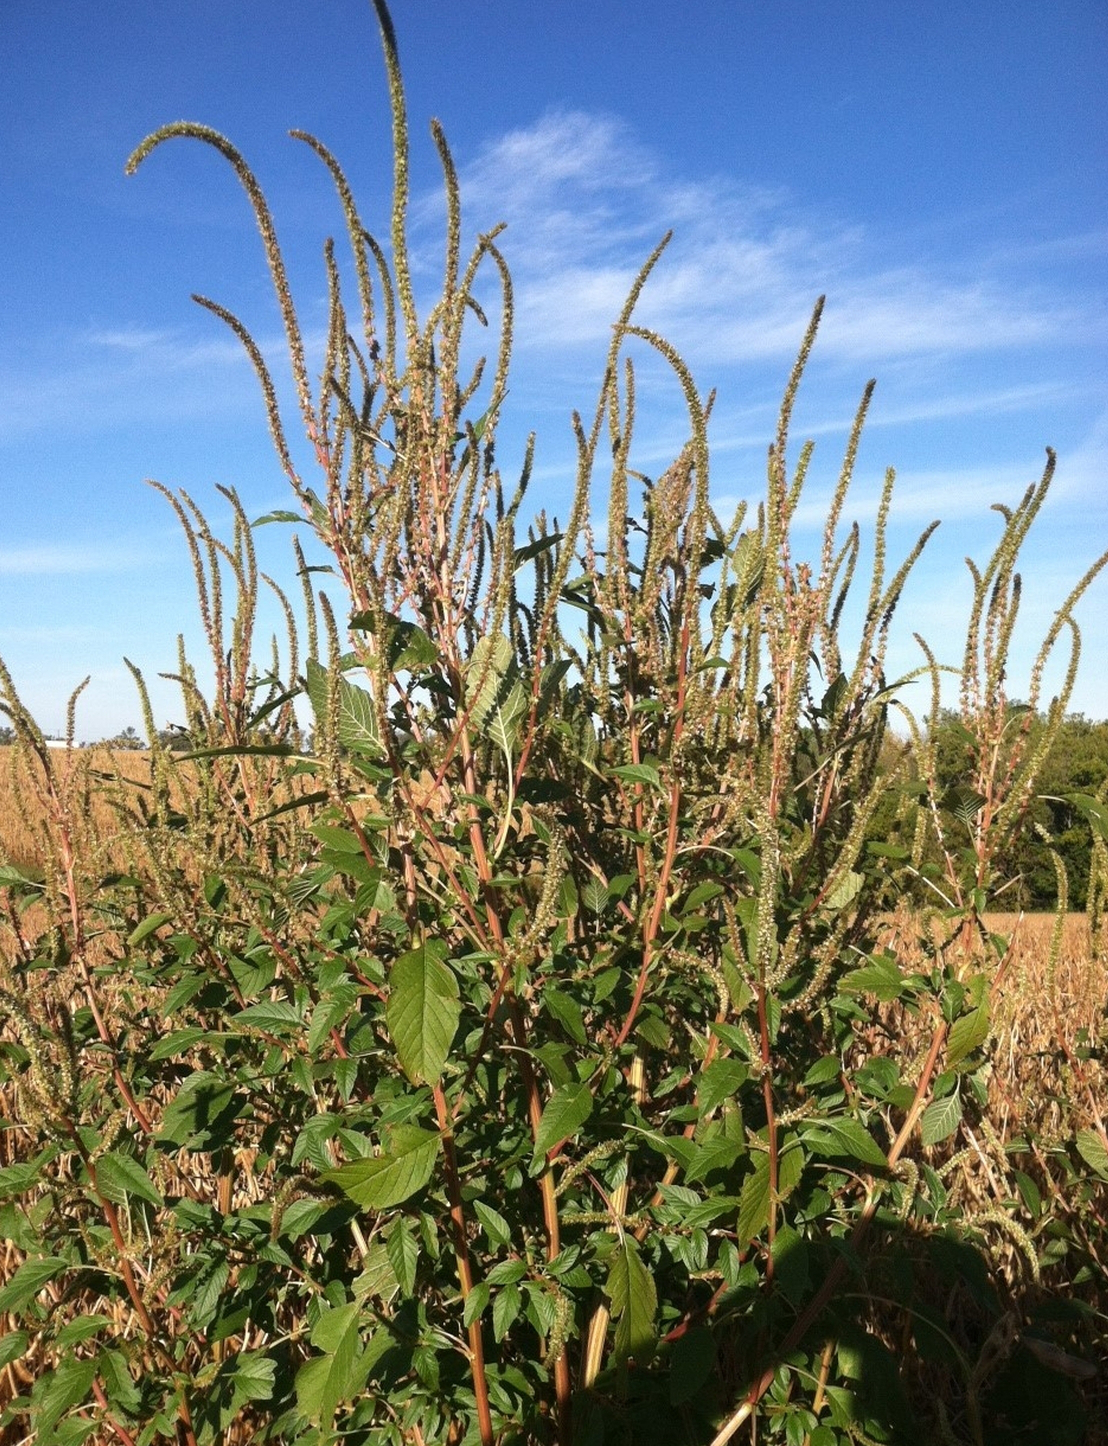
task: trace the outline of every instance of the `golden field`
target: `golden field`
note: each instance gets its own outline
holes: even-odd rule
[[[64,789],[71,793],[74,806],[86,812],[84,820],[102,839],[112,840],[120,830],[119,802],[128,783],[140,792],[150,781],[150,754],[141,750],[113,750],[103,746],[76,750],[50,749],[50,763]],[[0,861],[23,867],[42,867],[45,855],[45,820],[37,792],[16,747],[0,747]]]

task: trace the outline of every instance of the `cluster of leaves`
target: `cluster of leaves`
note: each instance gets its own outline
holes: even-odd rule
[[[105,874],[82,848],[70,785],[2,670],[3,701],[57,843],[42,875],[6,866],[3,1080],[14,1105],[0,1169],[0,1230],[19,1264],[0,1291],[0,1364],[20,1387],[0,1423],[45,1443],[400,1442],[726,1442],[756,1413],[768,1438],[811,1442],[1032,1439],[1045,1405],[1022,1418],[1000,1382],[1022,1351],[1031,1297],[983,1248],[999,1230],[1038,1277],[1040,1251],[1018,1220],[1029,1196],[986,1218],[954,1200],[942,1163],[983,1112],[1000,944],[983,931],[996,843],[1021,817],[1042,753],[981,755],[967,843],[951,843],[927,728],[882,763],[896,690],[882,671],[890,621],[925,536],[890,576],[884,558],[892,474],[882,497],[863,624],[847,656],[839,623],[862,549],[858,527],[837,535],[870,391],[866,390],[815,563],[797,561],[789,538],[812,448],[790,464],[788,426],[818,309],[784,399],[762,505],[723,523],[710,505],[706,402],[668,343],[631,322],[652,255],[619,318],[592,426],[575,418],[579,481],[568,518],[516,530],[531,465],[507,493],[493,451],[511,347],[511,279],[492,232],[463,265],[455,169],[437,128],[449,213],[443,298],[419,321],[405,246],[407,130],[392,24],[377,0],[392,96],[396,163],[391,258],[364,228],[342,172],[321,143],[304,136],[334,176],[353,254],[361,333],[355,341],[331,244],[325,250],[331,310],[323,384],[313,391],[272,219],[251,172],[229,141],[199,125],[174,124],[145,141],[131,168],[167,139],[190,135],[222,152],[251,196],[283,313],[301,419],[324,482],[313,491],[294,464],[267,364],[238,318],[203,300],[242,340],[260,378],[275,444],[301,512],[311,528],[342,594],[343,623],[296,542],[307,655],[285,594],[256,571],[250,523],[232,491],[233,540],[219,542],[190,498],[171,497],[193,558],[215,683],[207,696],[182,648],[178,671],[192,752],[174,755],[152,725],[150,786],[116,790],[128,867]],[[998,710],[1018,545],[1045,496],[1050,473],[1006,519],[969,631],[983,634],[985,665],[963,710],[984,731]],[[632,470],[636,344],[666,359],[688,404],[689,442],[657,479]],[[922,872],[929,839],[942,858],[943,928],[925,931],[923,969],[876,947],[876,918],[900,878]],[[501,335],[492,377],[461,370],[463,327],[487,319],[477,280],[490,265],[500,284]],[[285,604],[289,641],[261,671],[252,644],[261,583]],[[1075,1179],[1108,1179],[1102,1120],[1073,1145]],[[1069,1378],[1047,1369],[1051,1419],[1084,1419]],[[893,788],[905,844],[871,842],[871,823]],[[603,548],[593,527],[599,459],[610,460]],[[303,755],[297,701],[311,709],[313,750]],[[890,1006],[919,1021],[913,1037],[891,1027]]]

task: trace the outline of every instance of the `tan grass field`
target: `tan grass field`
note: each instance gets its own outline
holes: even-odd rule
[[[1044,1169],[1048,1153],[1071,1142],[1079,1129],[1104,1131],[1108,1112],[1108,1071],[1095,1054],[1108,1040],[1108,969],[1103,936],[1094,947],[1087,915],[1072,913],[1059,920],[1050,914],[996,914],[985,917],[988,929],[1010,941],[1001,965],[992,964],[992,1066],[989,1076],[988,1132],[995,1138],[971,1141],[978,1160],[966,1161],[966,1186],[998,1205],[1013,1196],[1004,1150],[1013,1140],[1024,1139]],[[918,923],[907,911],[887,922],[890,941],[900,941],[902,966],[922,965],[922,954],[908,942]],[[898,1014],[900,1028],[913,1030],[912,1017]]]
[[[113,839],[121,826],[117,804],[122,788],[129,782],[139,789],[150,782],[150,756],[146,751],[113,750],[106,747],[50,751],[50,762],[61,783],[72,790],[75,806],[88,808],[83,821],[102,839]],[[22,867],[42,867],[45,859],[45,821],[34,787],[16,747],[0,747],[0,861]],[[115,778],[118,785],[108,790],[96,785]]]

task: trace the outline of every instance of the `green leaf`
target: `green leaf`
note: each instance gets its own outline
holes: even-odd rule
[[[19,1330],[0,1336],[0,1370],[11,1362],[18,1360],[25,1354],[29,1341],[29,1337],[26,1331]]]
[[[373,699],[369,693],[340,676],[337,680],[338,692],[338,742],[345,749],[371,757],[381,757],[383,753]],[[306,666],[306,681],[308,694],[318,726],[325,727],[328,714],[329,672],[313,659],[309,659]]]
[[[58,1257],[30,1258],[20,1266],[10,1280],[0,1291],[0,1312],[18,1313],[34,1298],[45,1285],[70,1267],[68,1262]]]
[[[435,1085],[439,1082],[456,1030],[460,1014],[459,987],[454,973],[444,961],[445,947],[440,940],[432,940],[396,960],[390,972],[386,1022],[402,1068],[413,1083]]]
[[[493,1247],[509,1245],[511,1239],[511,1228],[503,1215],[482,1200],[474,1200],[474,1209]]]
[[[286,1001],[262,1000],[241,1010],[232,1016],[229,1022],[237,1027],[246,1026],[273,1033],[286,1033],[290,1027],[299,1027],[302,1023],[300,1012],[291,1004]]]
[[[526,1261],[516,1258],[498,1262],[488,1273],[486,1278],[489,1285],[494,1286],[500,1286],[518,1283],[527,1275],[528,1268]]]
[[[973,828],[978,814],[985,801],[983,796],[967,785],[958,784],[948,789],[940,801],[940,806],[950,812],[969,829]]]
[[[277,1362],[263,1352],[239,1352],[234,1358],[234,1366],[231,1376],[236,1403],[271,1399],[274,1390]]]
[[[601,914],[607,906],[610,897],[607,886],[597,879],[590,877],[583,885],[580,892],[581,901],[585,908],[597,915]]]
[[[611,1315],[617,1322],[614,1350],[617,1363],[621,1364],[631,1357],[640,1365],[647,1363],[653,1354],[655,1342],[654,1322],[657,1309],[657,1292],[653,1277],[639,1255],[637,1244],[631,1236],[622,1233],[613,1256],[605,1289],[611,1303]]]
[[[947,1046],[946,1067],[951,1068],[982,1045],[987,1039],[989,1032],[989,1011],[987,1003],[957,1019],[950,1029]]]
[[[695,1399],[714,1373],[716,1366],[716,1348],[712,1331],[704,1326],[693,1326],[674,1342],[669,1359],[669,1397],[672,1405],[678,1406]]]
[[[1034,1181],[1022,1171],[1013,1170],[1013,1175],[1021,1197],[1026,1208],[1033,1218],[1038,1219],[1042,1211],[1042,1198],[1038,1187]]]
[[[312,1345],[317,1349],[325,1353],[330,1354],[341,1348],[343,1341],[349,1338],[351,1326],[356,1327],[360,1311],[359,1303],[353,1302],[338,1307],[325,1309],[313,1326],[309,1338]]]
[[[723,1216],[733,1213],[739,1204],[739,1197],[713,1193],[708,1199],[698,1200],[694,1191],[679,1186],[663,1186],[658,1187],[668,1203],[671,1199],[678,1208],[679,1222],[683,1228],[691,1229],[710,1225]]]
[[[786,1200],[799,1183],[802,1176],[807,1157],[798,1136],[791,1133],[782,1138],[779,1146],[777,1192],[779,1200]]]
[[[1108,1180],[1108,1149],[1099,1133],[1092,1129],[1083,1129],[1077,1132],[1075,1141],[1077,1149],[1083,1160],[1102,1178]]]
[[[285,813],[329,802],[331,797],[327,791],[315,791],[296,796],[254,819],[255,824],[264,823]],[[298,769],[308,768],[314,771],[317,766],[314,761],[303,760]]]
[[[492,1318],[494,1339],[498,1342],[502,1341],[519,1314],[522,1303],[522,1295],[518,1284],[510,1283],[498,1290],[493,1302]]]
[[[142,1409],[142,1395],[133,1378],[126,1357],[122,1351],[107,1350],[99,1352],[94,1363],[110,1404],[133,1417]]]
[[[896,861],[905,861],[911,857],[911,850],[899,845],[871,841],[866,844],[866,852],[875,857],[888,859]]]
[[[419,1254],[419,1244],[415,1232],[404,1217],[396,1217],[389,1229],[386,1240],[387,1255],[397,1283],[403,1295],[410,1297],[414,1293]]]
[[[355,1007],[359,992],[357,986],[347,981],[338,984],[320,1000],[313,1012],[307,1039],[307,1046],[309,1055],[316,1056],[330,1035],[331,1030],[341,1024]]]
[[[466,669],[466,702],[471,721],[475,728],[480,729],[500,696],[502,682],[508,675],[514,663],[512,646],[506,635],[498,633],[481,637],[475,645]]]
[[[494,746],[507,756],[513,755],[521,721],[529,711],[530,699],[522,684],[518,680],[513,682],[505,698],[493,704],[488,722],[487,733]]]
[[[926,1147],[945,1140],[955,1132],[961,1122],[963,1110],[960,1098],[956,1093],[942,1099],[933,1101],[924,1112],[921,1121],[921,1140]]]
[[[439,648],[426,632],[415,624],[399,620],[393,624],[393,630],[390,640],[390,665],[395,672],[421,673],[439,662]]]
[[[845,909],[859,895],[864,883],[864,875],[849,869],[825,898],[824,902],[830,909]]]
[[[113,1326],[113,1321],[104,1314],[79,1315],[60,1329],[54,1339],[55,1347],[61,1349],[80,1343],[95,1336],[104,1330]]]
[[[725,1058],[716,1060],[703,1071],[697,1082],[697,1106],[702,1116],[707,1114],[724,1100],[733,1098],[749,1076],[749,1067],[737,1060]]]
[[[383,1243],[375,1242],[370,1244],[363,1259],[361,1272],[353,1281],[353,1290],[359,1300],[367,1296],[387,1301],[392,1299],[400,1287],[386,1247]]]
[[[488,1306],[491,1296],[491,1291],[489,1285],[482,1281],[474,1285],[466,1299],[463,1311],[463,1325],[468,1328],[474,1321],[480,1317]]]
[[[660,790],[663,784],[658,768],[652,765],[639,763],[635,764],[616,766],[606,770],[610,776],[629,782],[638,782]]]
[[[325,1311],[312,1330],[311,1343],[326,1354],[307,1362],[297,1373],[295,1383],[298,1407],[311,1423],[330,1432],[337,1407],[360,1390],[365,1378],[358,1368],[360,1349],[358,1326],[360,1307],[353,1303]]]
[[[155,913],[146,917],[130,934],[127,939],[127,946],[133,948],[165,924],[171,921],[172,915],[165,913]]]
[[[189,1048],[200,1040],[211,1037],[209,1031],[199,1027],[193,1026],[174,1031],[160,1039],[150,1052],[149,1058],[151,1062],[175,1058],[185,1053]]]
[[[24,1162],[10,1165],[0,1169],[0,1200],[26,1193],[38,1183],[41,1171],[41,1162]]]
[[[396,1125],[392,1132],[392,1149],[375,1157],[355,1161],[323,1174],[322,1179],[336,1185],[357,1205],[375,1211],[388,1209],[407,1200],[425,1187],[432,1175],[441,1146],[441,1137],[410,1125]]]
[[[38,870],[22,869],[10,864],[0,865],[0,887],[24,889],[32,892],[39,893],[43,891],[44,886],[42,877]]]
[[[230,1082],[213,1073],[198,1071],[187,1077],[163,1114],[162,1127],[157,1139],[161,1143],[169,1143],[193,1150],[217,1149],[227,1141],[243,1100]]]
[[[330,849],[338,852],[359,855],[363,852],[362,841],[353,830],[333,824],[318,822],[309,826],[309,831]]]
[[[858,1403],[854,1392],[843,1387],[829,1386],[824,1390],[832,1422],[840,1428],[848,1428],[858,1418]],[[834,1446],[840,1446],[839,1438],[835,1437]]]
[[[840,1446],[840,1442],[844,1440],[831,1426],[822,1425],[815,1428],[808,1437],[808,1446]]]
[[[768,1152],[756,1155],[753,1171],[744,1179],[741,1189],[737,1228],[739,1244],[744,1246],[757,1236],[768,1222],[770,1205],[770,1162]]]
[[[388,632],[387,655],[390,668],[395,672],[419,672],[433,665],[439,659],[439,650],[427,633],[414,622],[386,613],[384,617]],[[349,625],[352,630],[374,632],[379,618],[371,611],[359,611],[350,616]]]
[[[746,588],[740,603],[736,597],[731,606],[749,607],[757,596],[765,570],[765,553],[758,538],[752,530],[746,530],[738,538],[731,554],[731,569],[737,581],[735,585],[746,582]]]
[[[847,1156],[875,1168],[885,1168],[888,1164],[887,1156],[867,1129],[856,1119],[845,1117],[823,1118],[814,1124],[801,1130],[802,1138],[812,1151],[823,1156]]]
[[[96,1159],[94,1163],[97,1191],[101,1197],[115,1204],[124,1204],[128,1195],[135,1195],[154,1205],[161,1205],[164,1199],[142,1166],[133,1158],[120,1152],[109,1152]]]
[[[593,1097],[586,1084],[571,1084],[562,1086],[553,1092],[542,1113],[535,1140],[534,1157],[536,1161],[547,1154],[558,1143],[573,1136],[591,1113],[593,1108]]]
[[[847,973],[840,982],[839,988],[842,992],[851,993],[871,994],[883,1002],[891,1002],[900,998],[905,988],[905,983],[896,960],[889,954],[871,955],[866,965]]]
[[[777,1230],[772,1247],[772,1253],[776,1285],[794,1306],[798,1307],[808,1285],[809,1275],[809,1264],[808,1247],[803,1237],[791,1226],[784,1224]]]
[[[544,534],[528,544],[515,550],[514,557],[514,565],[517,569],[525,563],[558,544],[564,536],[560,531],[548,534]]]
[[[741,1142],[723,1135],[718,1135],[706,1140],[702,1145],[690,1145],[690,1154],[684,1170],[684,1179],[690,1184],[704,1178],[717,1169],[728,1169],[743,1152],[744,1147]]]
[[[842,1071],[842,1065],[838,1055],[824,1055],[810,1068],[803,1081],[804,1086],[808,1088],[833,1081],[838,1081]]]
[[[35,1386],[32,1395],[36,1440],[43,1444],[63,1416],[76,1405],[83,1404],[88,1398],[96,1372],[96,1359],[80,1360],[70,1356],[59,1361],[53,1370],[41,1377]]]
[[[300,1165],[306,1157],[320,1170],[325,1170],[334,1163],[327,1149],[327,1142],[334,1137],[341,1125],[341,1117],[330,1112],[309,1118],[297,1135],[293,1146],[291,1162],[294,1166]],[[287,1233],[288,1228],[286,1212],[286,1225],[282,1227],[282,1234]]]
[[[303,515],[289,510],[277,509],[261,516],[252,522],[251,527],[256,528],[278,522],[296,524],[302,524],[305,520]]]
[[[707,881],[694,886],[682,904],[679,911],[682,917],[692,913],[723,892],[723,886],[713,881]]]
[[[548,987],[542,992],[542,1006],[560,1023],[575,1042],[582,1045],[587,1044],[587,1037],[582,1010],[576,999],[567,992]]]
[[[224,1256],[220,1252],[201,1259],[193,1275],[174,1291],[171,1300],[175,1303],[189,1302],[190,1325],[204,1330],[210,1324],[218,1312],[221,1297],[230,1277],[230,1268]]]
[[[1090,796],[1080,793],[1070,793],[1063,796],[1065,800],[1074,806],[1082,815],[1103,841],[1108,842],[1108,805]]]

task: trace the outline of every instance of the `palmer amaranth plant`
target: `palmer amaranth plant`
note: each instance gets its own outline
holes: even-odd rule
[[[223,155],[249,194],[280,303],[299,411],[320,480],[298,470],[267,362],[237,316],[200,298],[241,340],[258,374],[278,455],[305,525],[331,557],[330,597],[295,542],[302,608],[257,572],[250,521],[231,490],[232,540],[219,540],[189,497],[170,495],[191,551],[215,683],[205,692],[182,646],[178,669],[192,754],[170,753],[152,725],[147,778],[52,753],[0,670],[22,803],[43,830],[42,867],[4,862],[0,1175],[5,1282],[0,1290],[2,1442],[237,1443],[715,1443],[743,1434],[793,1443],[1042,1441],[1077,1442],[1094,1408],[1096,1342],[1104,1343],[1105,1234],[1095,1198],[1108,1174],[1097,1038],[1068,1053],[1055,1138],[1005,1138],[989,1095],[1006,943],[987,929],[999,849],[1022,822],[1073,679],[1032,731],[1001,689],[1019,594],[1016,554],[1047,493],[1052,468],[1004,518],[1001,545],[975,577],[961,700],[965,779],[940,792],[928,722],[901,744],[886,725],[898,693],[883,671],[890,621],[927,533],[895,568],[884,557],[893,476],[884,489],[857,638],[844,641],[844,602],[863,558],[858,527],[839,535],[869,390],[861,403],[818,557],[804,563],[790,540],[812,447],[789,461],[789,417],[819,316],[818,306],[784,397],[762,504],[723,522],[710,502],[707,403],[672,347],[631,320],[653,253],[619,316],[593,421],[575,419],[578,484],[566,519],[519,523],[530,470],[506,489],[493,453],[512,344],[512,284],[494,230],[463,260],[457,175],[437,125],[448,212],[443,292],[425,319],[417,312],[406,240],[408,135],[394,31],[380,0],[396,159],[390,248],[368,235],[338,162],[304,134],[333,177],[353,257],[353,312],[331,241],[324,253],[331,302],[323,377],[314,387],[274,225],[253,173],[229,141],[201,125],[171,124],[138,147],[131,172],[169,139],[198,139]],[[687,403],[688,442],[656,480],[634,471],[635,345],[664,357]],[[502,292],[494,363],[463,370],[463,332],[487,320],[474,289],[489,267]],[[282,598],[288,642],[256,654],[254,612],[263,583]],[[1072,607],[1104,558],[1065,599],[1028,687],[1034,709],[1045,654],[1063,634],[1078,651]],[[888,906],[906,893],[926,899],[907,926],[882,947]],[[293,705],[302,697],[315,720],[306,752]],[[603,533],[592,504],[599,471],[608,497]],[[1082,804],[1103,839],[1104,800]]]

